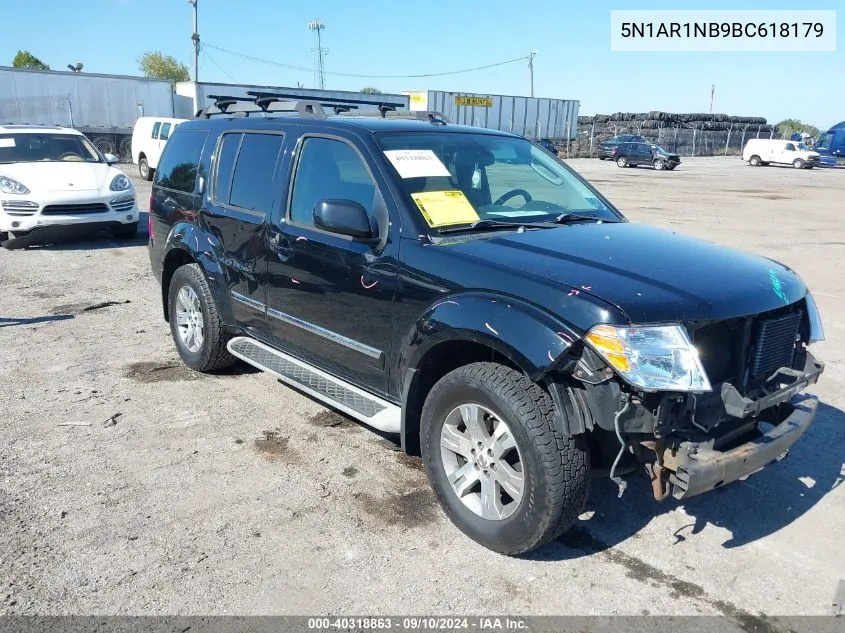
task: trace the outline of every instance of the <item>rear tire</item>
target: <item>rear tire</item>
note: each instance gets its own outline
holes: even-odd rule
[[[749,161],[749,165],[756,167],[761,165],[763,163],[762,162],[759,156],[753,155],[755,156],[750,157]]]
[[[628,166],[628,161],[626,157],[622,156],[618,158],[617,157],[616,162],[617,166],[621,168]]]
[[[168,292],[169,317],[172,336],[184,364],[198,372],[206,372],[231,366],[238,360],[228,352],[227,345],[232,335],[226,331],[219,317],[214,299],[205,277],[198,264],[188,264],[177,269],[172,277]]]
[[[445,513],[462,532],[488,549],[507,555],[527,553],[558,537],[574,523],[585,506],[589,491],[590,456],[584,436],[565,437],[556,431],[553,423],[554,405],[548,393],[520,372],[492,362],[478,362],[461,367],[444,376],[430,391],[423,407],[421,419],[421,450],[427,476]]]

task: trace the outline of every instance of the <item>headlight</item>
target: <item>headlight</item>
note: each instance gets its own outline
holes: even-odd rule
[[[123,191],[129,189],[131,186],[131,182],[124,174],[120,174],[115,176],[111,183],[110,188],[113,191]]]
[[[0,176],[0,191],[7,194],[29,194],[30,190],[26,186],[15,180],[4,176]]]
[[[810,328],[809,343],[824,341],[825,337],[821,317],[814,299],[811,293],[809,291],[806,296],[806,303]]]
[[[630,327],[618,327],[606,325],[598,325],[591,329],[586,338],[590,345],[630,384],[646,391],[660,391],[707,392],[713,390],[698,355],[682,325]]]

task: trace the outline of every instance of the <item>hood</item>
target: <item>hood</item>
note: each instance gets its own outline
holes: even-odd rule
[[[788,268],[769,259],[648,225],[625,222],[608,224],[577,224],[469,240],[441,246],[459,258],[468,258],[482,263],[491,269],[540,278],[563,293],[575,289],[580,294],[592,295],[621,309],[632,322],[641,324],[693,320],[721,319],[749,315],[778,308],[803,298],[807,289],[798,276]],[[553,306],[556,302],[551,296],[545,303]]]
[[[120,172],[105,163],[65,162],[37,162],[6,164],[0,165],[0,174],[10,177],[20,182],[28,188],[35,194],[40,193],[70,191],[95,191],[108,188],[112,179]]]

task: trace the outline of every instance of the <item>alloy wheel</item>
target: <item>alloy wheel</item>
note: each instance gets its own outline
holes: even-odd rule
[[[189,286],[183,286],[178,293],[176,303],[176,317],[179,336],[183,344],[190,352],[195,353],[201,349],[204,341],[204,319],[199,298],[195,290]]]
[[[525,489],[525,478],[522,459],[514,436],[506,423],[490,410],[477,404],[466,403],[455,408],[447,415],[441,431],[440,445],[442,462],[448,480],[453,491],[464,505],[478,516],[490,520],[502,520],[511,516],[520,505]]]

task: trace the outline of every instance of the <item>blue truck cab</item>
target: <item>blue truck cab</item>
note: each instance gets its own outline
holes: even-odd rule
[[[828,131],[821,134],[815,148],[814,148],[820,155],[820,166],[825,167],[830,167],[845,166],[845,120],[831,127]]]

